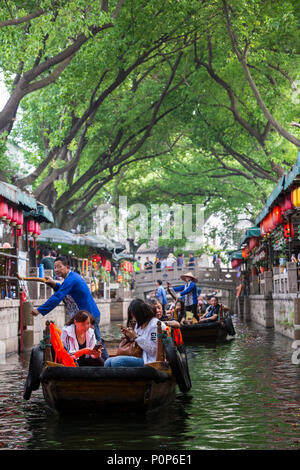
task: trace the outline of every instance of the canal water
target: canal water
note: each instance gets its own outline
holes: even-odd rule
[[[187,348],[192,387],[188,394],[177,393],[172,401],[159,409],[143,416],[139,415],[96,416],[91,414],[84,416],[76,414],[62,418],[46,407],[41,390],[34,392],[29,402],[22,400],[23,388],[30,354],[20,357],[16,355],[7,359],[5,364],[0,364],[0,449],[57,450],[156,450],[196,450],[255,449],[260,450],[287,449],[291,450],[300,449],[300,366],[292,363],[292,340],[253,324],[243,324],[235,319],[236,336],[233,340],[217,345],[194,345]],[[118,329],[114,324],[101,330],[103,337],[114,337]]]

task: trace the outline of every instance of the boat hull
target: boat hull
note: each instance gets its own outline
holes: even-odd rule
[[[218,322],[215,324],[208,324],[206,325],[202,324],[182,325],[181,330],[182,336],[185,343],[197,342],[197,343],[201,342],[212,341],[221,341],[226,339],[227,335],[227,330]]]
[[[48,405],[60,413],[65,413],[82,410],[108,412],[115,410],[145,410],[159,406],[169,400],[174,393],[176,383],[173,376],[150,367],[110,369],[99,367],[67,368],[52,367],[46,367],[41,375],[41,381],[44,397]]]

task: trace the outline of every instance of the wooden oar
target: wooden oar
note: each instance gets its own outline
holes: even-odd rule
[[[36,277],[23,277],[21,276],[17,273],[16,275],[19,280],[23,280],[34,281],[46,283],[48,281],[44,278]]]

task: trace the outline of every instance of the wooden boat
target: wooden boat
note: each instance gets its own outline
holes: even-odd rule
[[[182,325],[181,328],[182,335],[184,342],[189,343],[187,342],[214,341],[218,341],[226,339],[228,333],[225,327],[219,322],[210,322],[212,323],[206,322],[208,323],[202,323]]]
[[[40,382],[45,400],[50,407],[61,413],[84,410],[107,412],[122,410],[144,411],[161,405],[167,402],[174,394],[177,381],[182,391],[188,391],[191,386],[185,358],[181,356],[173,345],[163,345],[163,340],[159,339],[158,343],[157,360],[143,367],[132,368],[76,367],[67,367],[53,362],[51,356],[51,344],[46,343],[44,352],[32,350],[37,359],[35,360],[36,366],[30,364],[27,382],[31,372],[31,390],[37,389]],[[115,344],[105,343],[111,356],[114,351]],[[31,391],[25,386],[24,399],[30,399]],[[164,349],[169,361],[164,359],[163,349]],[[45,338],[49,337],[46,325]],[[37,374],[36,370],[40,367],[41,374]]]
[[[195,342],[216,341],[221,341],[226,339],[228,335],[233,336],[235,335],[235,331],[232,322],[231,317],[228,312],[222,321],[216,321],[182,325],[181,328],[182,336],[185,343]]]

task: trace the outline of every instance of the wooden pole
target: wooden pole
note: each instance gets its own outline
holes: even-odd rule
[[[161,334],[162,336],[162,330],[161,323],[159,320],[157,323],[157,348],[156,361],[160,361],[158,362],[164,361],[164,351],[162,339]]]
[[[44,355],[44,362],[50,361],[51,363],[53,359],[52,360],[51,344],[50,325],[50,321],[47,320],[46,323],[46,327],[44,331],[45,348]]]

